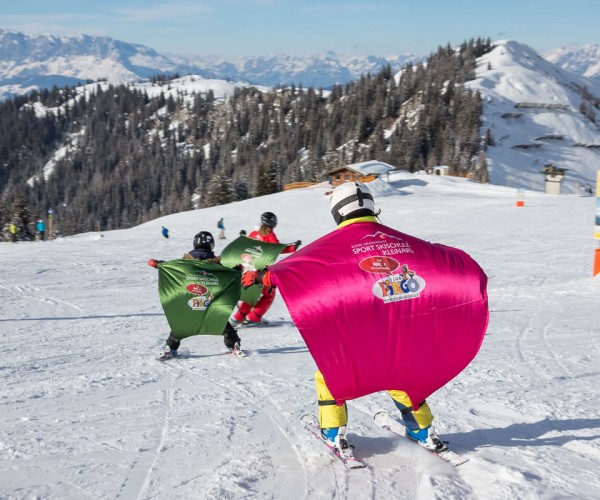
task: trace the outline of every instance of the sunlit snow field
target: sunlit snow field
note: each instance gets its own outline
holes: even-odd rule
[[[146,265],[147,258],[174,259],[190,249],[194,233],[205,229],[217,234],[216,221],[223,216],[229,240],[217,240],[217,253],[243,229],[252,230],[263,211],[274,211],[280,220],[276,232],[283,243],[300,239],[306,244],[334,229],[325,187],[284,192],[228,205],[172,215],[126,230],[84,234],[46,242],[0,243],[0,413],[0,499],[197,499],[466,498],[483,499],[600,498],[600,276],[592,278],[594,198],[526,192],[525,207],[517,208],[515,189],[473,183],[459,179],[397,173],[387,183],[377,180],[372,186],[383,224],[427,240],[459,247],[474,257],[488,274],[491,320],[480,353],[463,373],[429,398],[438,433],[471,460],[456,469],[421,449],[374,426],[371,415],[379,409],[395,410],[384,392],[349,402],[349,438],[369,468],[348,471],[298,424],[302,414],[317,411],[313,377],[315,366],[279,295],[266,318],[279,322],[267,328],[239,330],[248,356],[241,359],[225,354],[222,337],[204,336],[183,340],[191,352],[189,358],[163,363],[155,359],[169,331],[157,294],[157,272]],[[170,240],[159,234],[162,225],[169,227]]]

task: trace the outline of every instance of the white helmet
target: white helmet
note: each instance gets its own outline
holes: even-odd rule
[[[372,216],[376,215],[375,210],[374,200],[368,188],[363,184],[355,182],[345,182],[334,189],[330,199],[330,209],[334,219],[337,224],[349,219],[365,216]]]

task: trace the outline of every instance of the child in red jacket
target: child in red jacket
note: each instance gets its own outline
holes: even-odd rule
[[[243,324],[247,326],[253,326],[260,323],[268,323],[262,318],[272,304],[276,295],[275,288],[267,287],[263,287],[261,296],[254,307],[243,301],[238,302],[238,309],[231,320],[234,325]],[[261,223],[260,228],[251,232],[247,237],[269,243],[280,243],[274,232],[277,222],[277,218],[275,214],[271,212],[266,212],[261,215]],[[281,253],[291,253],[295,251],[302,242],[299,240],[292,244],[288,245]]]

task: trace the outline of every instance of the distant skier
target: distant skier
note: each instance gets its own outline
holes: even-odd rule
[[[183,259],[193,259],[220,265],[220,258],[213,253],[214,245],[214,239],[212,234],[206,231],[202,231],[195,235],[193,242],[193,249],[183,255]],[[236,329],[226,320],[223,333],[225,346],[232,351],[240,350],[241,340],[237,333]],[[181,340],[171,331],[166,341],[166,345],[160,359],[168,359],[177,356]],[[192,304],[192,307],[202,308],[207,309],[212,298],[209,296],[199,296],[195,297],[199,304]],[[157,267],[165,261],[158,261],[154,259],[149,259],[148,264],[152,267],[159,268]],[[202,304],[200,302],[204,300]]]
[[[274,287],[262,287],[262,293],[254,307],[243,301],[238,302],[238,309],[232,317],[232,321],[235,325],[242,324],[249,326],[254,326],[262,322],[268,323],[262,319],[272,304],[276,296],[276,292]],[[278,220],[275,214],[271,212],[264,212],[261,216],[261,223],[259,228],[251,232],[247,237],[268,243],[280,243],[273,230],[277,225]],[[297,240],[296,242],[287,246],[281,253],[292,253],[301,245],[301,241]]]
[[[12,242],[16,242],[17,240],[17,227],[14,223],[10,223],[9,228],[9,234],[10,232]]]
[[[36,224],[36,228],[38,235],[39,239],[43,241],[45,238],[45,224],[42,219],[39,219]]]
[[[169,238],[169,232],[167,228],[163,226],[162,227],[162,233],[163,237],[168,238]]]
[[[225,232],[224,219],[222,218],[218,221],[217,226],[218,230],[219,228],[219,239],[226,239],[224,230]]]

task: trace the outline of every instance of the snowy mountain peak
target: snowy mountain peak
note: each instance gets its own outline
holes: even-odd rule
[[[19,86],[27,90],[32,87],[44,87],[54,79],[62,83],[73,84],[79,81],[105,79],[112,83],[119,83],[149,76],[174,69],[176,65],[152,49],[144,46],[125,43],[106,37],[78,35],[59,37],[52,35],[29,35],[6,29],[0,29],[0,87],[12,86],[8,93],[18,93]]]
[[[420,57],[411,55],[389,56],[383,57],[371,56],[339,58],[333,53],[310,57],[297,57],[285,55],[274,55],[259,57],[241,57],[228,61],[216,56],[205,57],[193,56],[163,55],[146,46],[124,42],[105,37],[85,35],[75,35],[60,37],[52,35],[29,35],[0,27],[0,99],[13,95],[22,94],[32,89],[76,84],[81,81],[104,79],[111,83],[125,83],[159,74],[196,74],[207,78],[234,81],[245,81],[259,85],[272,86],[294,83],[308,87],[325,88],[337,83],[341,84],[359,78],[361,74],[377,71],[388,64],[395,70]]]
[[[563,192],[578,193],[595,176],[595,172],[600,168],[600,130],[595,120],[595,104],[600,101],[600,83],[562,69],[546,60],[529,47],[514,41],[499,41],[492,51],[480,58],[476,80],[469,83],[470,87],[480,92],[484,101],[483,130],[489,129],[492,141],[488,146],[486,153],[491,183],[501,184],[540,190],[544,190],[544,177],[541,172],[547,163],[567,170],[567,176],[563,184]]]
[[[567,70],[593,79],[600,80],[600,45],[593,44],[590,44],[579,47],[572,45],[558,49],[554,49],[544,54],[544,57],[549,61]]]

